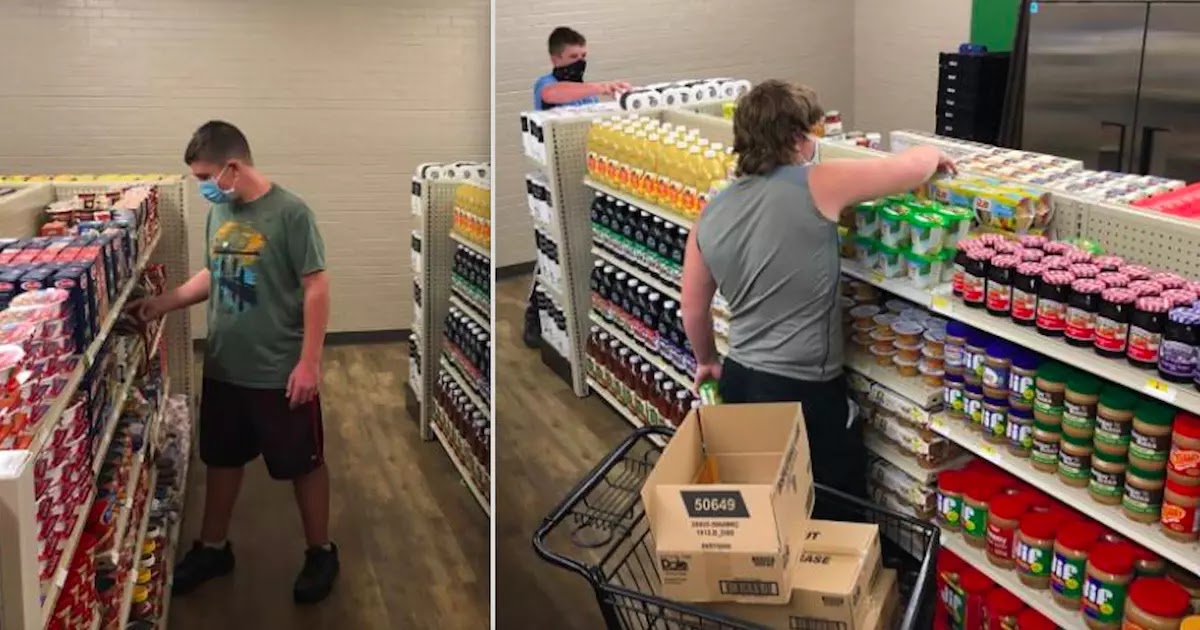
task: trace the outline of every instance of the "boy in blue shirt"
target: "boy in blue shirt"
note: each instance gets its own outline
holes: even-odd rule
[[[584,105],[598,102],[601,95],[611,96],[630,90],[630,83],[616,81],[610,82],[588,83],[583,81],[587,55],[586,40],[582,34],[568,27],[558,27],[551,32],[548,41],[548,50],[553,68],[551,72],[538,78],[534,85],[534,109],[541,110],[567,105]]]
[[[540,111],[560,106],[574,106],[598,103],[601,95],[613,96],[631,89],[630,83],[617,81],[611,82],[588,83],[583,81],[587,55],[586,40],[582,34],[568,27],[558,27],[552,31],[548,39],[548,50],[553,67],[551,72],[538,78],[533,87],[533,108]],[[538,347],[541,336],[539,314],[533,300],[536,281],[531,289],[526,311],[524,338],[526,345],[532,348]]]

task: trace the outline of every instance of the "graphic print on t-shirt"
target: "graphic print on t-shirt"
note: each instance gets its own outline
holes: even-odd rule
[[[214,235],[210,251],[210,271],[218,294],[212,297],[220,310],[229,314],[241,313],[257,305],[257,267],[261,251],[267,242],[265,236],[251,225],[232,220],[224,222]]]

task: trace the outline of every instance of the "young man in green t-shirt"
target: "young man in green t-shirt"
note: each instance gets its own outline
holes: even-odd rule
[[[173,593],[186,594],[204,582],[229,573],[235,567],[232,546],[227,540],[230,520],[246,464],[262,454],[271,477],[293,482],[308,547],[304,566],[294,585],[294,599],[300,603],[314,603],[328,596],[339,569],[337,549],[329,537],[329,473],[324,463],[322,418],[319,398],[320,364],[330,307],[323,243],[311,210],[300,198],[272,182],[255,167],[245,135],[228,122],[211,121],[197,129],[183,156],[210,204],[204,245],[206,267],[178,288],[134,305],[143,321],[208,300],[208,330],[201,401],[199,441],[201,459],[206,465],[205,509],[200,537],[175,569]]]

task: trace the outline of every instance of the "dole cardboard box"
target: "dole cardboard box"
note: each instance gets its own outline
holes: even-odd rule
[[[735,619],[777,628],[836,628],[840,630],[873,630],[879,623],[871,621],[871,611],[875,609],[875,594],[881,580],[881,550],[877,525],[815,520],[809,522],[802,549],[792,567],[792,597],[786,605],[771,605],[719,604],[707,606],[712,611]]]
[[[682,602],[730,602],[784,604],[792,597],[790,562],[801,549],[815,498],[805,423],[799,403],[774,403],[703,406],[690,412],[664,450],[642,489],[642,499],[654,538],[663,598]]]

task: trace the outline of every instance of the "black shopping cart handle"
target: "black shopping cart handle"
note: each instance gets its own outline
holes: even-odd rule
[[[545,518],[534,534],[532,542],[536,553],[546,561],[576,572],[588,578],[592,577],[590,569],[578,561],[551,551],[544,542],[550,532],[564,520],[581,501],[602,482],[609,471],[620,462],[639,441],[654,435],[660,435],[670,438],[676,433],[673,427],[656,425],[638,428],[625,438],[620,445],[600,462],[572,489],[564,500]]]

